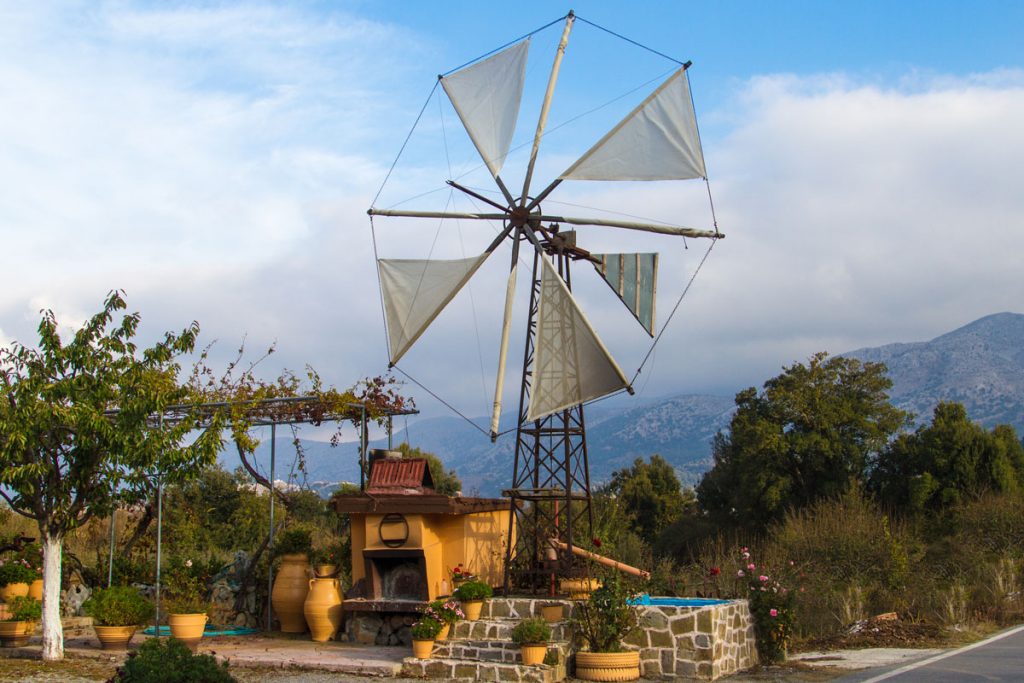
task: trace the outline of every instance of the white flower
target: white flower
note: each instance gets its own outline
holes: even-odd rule
[[[193,563],[192,563],[191,559],[190,559],[185,562],[185,566],[191,568]]]

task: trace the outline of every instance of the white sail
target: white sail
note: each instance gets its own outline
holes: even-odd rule
[[[597,260],[594,266],[597,271],[605,280],[650,336],[654,337],[658,259],[658,253],[630,253],[604,254],[592,253],[591,256]]]
[[[654,92],[567,170],[561,174],[560,179],[587,180],[653,180],[706,178],[705,166],[685,68],[680,68]]]
[[[455,260],[378,259],[378,267],[388,331],[391,363],[396,363],[472,276],[489,255],[485,253],[477,257]]]
[[[529,406],[526,420],[533,421],[573,406],[614,392],[629,385],[621,369],[600,340],[562,279],[554,269],[547,258],[542,258],[543,268],[541,281]]]
[[[514,132],[521,102],[529,40],[525,40],[480,62],[441,79],[441,83],[474,144],[492,174],[497,178],[508,152]]]

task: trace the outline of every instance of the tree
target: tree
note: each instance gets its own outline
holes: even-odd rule
[[[422,458],[427,460],[428,466],[434,486],[436,492],[443,495],[453,496],[462,490],[462,484],[454,470],[446,470],[440,459],[434,454],[424,451],[417,447],[412,447],[404,441],[395,449],[401,452],[403,458]]]
[[[840,496],[855,482],[864,480],[869,463],[907,423],[909,415],[889,404],[886,392],[891,386],[884,365],[818,353],[805,365],[797,362],[766,382],[762,393],[751,387],[736,395],[737,408],[727,433],[718,433],[712,444],[714,465],[698,485],[698,498],[702,508],[720,520],[759,529],[781,518],[787,510],[801,508],[819,499]]]
[[[989,431],[971,421],[963,404],[942,401],[934,409],[932,423],[917,429],[914,433],[902,435],[881,453],[871,475],[869,486],[881,501],[894,507],[916,511],[941,509],[955,505],[966,499],[975,499],[987,492],[1012,492],[1020,490],[1024,482],[1024,450],[1012,426],[1000,425]]]
[[[192,351],[199,329],[196,323],[178,334],[166,333],[163,340],[140,352],[133,340],[140,320],[139,313],[124,314],[118,324],[112,326],[116,313],[127,308],[121,292],[111,292],[101,311],[90,318],[67,343],[61,338],[53,311],[44,311],[38,328],[39,348],[31,348],[16,342],[0,351],[0,493],[15,511],[37,522],[44,552],[43,658],[50,660],[63,658],[63,641],[60,614],[61,549],[66,535],[92,518],[109,514],[119,505],[137,502],[149,487],[149,479],[158,472],[167,479],[179,478],[213,460],[221,445],[216,427],[204,431],[190,445],[181,445],[197,426],[197,418],[181,412],[173,422],[155,418],[169,406],[181,403],[188,397],[179,382],[177,358]]]
[[[685,503],[680,484],[671,465],[658,454],[651,456],[649,464],[640,458],[636,459],[631,467],[614,472],[606,490],[618,498],[630,520],[634,531],[649,542],[653,541],[661,532],[672,524],[682,515]]]

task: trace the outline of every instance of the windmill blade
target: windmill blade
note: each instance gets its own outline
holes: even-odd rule
[[[535,355],[526,421],[534,421],[568,408],[628,387],[629,383],[621,369],[603,344],[562,279],[554,269],[547,258],[540,258],[543,264],[537,320]]]
[[[395,365],[483,263],[492,251],[488,251],[478,256],[466,259],[450,260],[401,259],[378,259],[378,268],[387,326],[391,365]]]
[[[675,72],[656,90],[577,161],[558,177],[561,179],[590,180],[656,180],[705,178],[706,172],[685,66]]]
[[[492,175],[497,178],[509,149],[515,129],[521,102],[529,43],[529,38],[484,60],[441,79],[441,83],[466,130]]]
[[[641,253],[597,254],[590,255],[598,261],[593,263],[594,267],[651,337],[654,337],[655,319],[656,286],[658,263],[658,253]]]

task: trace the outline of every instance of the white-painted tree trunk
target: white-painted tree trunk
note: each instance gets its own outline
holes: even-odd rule
[[[61,608],[60,599],[61,589],[62,537],[53,537],[43,531],[42,536],[43,558],[43,579],[44,583],[42,607],[42,659],[47,660],[60,660],[64,658],[63,630],[61,620]]]

